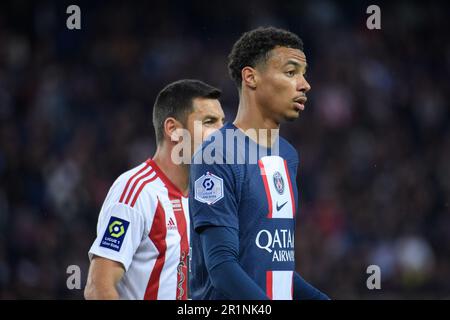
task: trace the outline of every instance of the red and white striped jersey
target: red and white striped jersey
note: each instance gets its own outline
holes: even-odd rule
[[[117,289],[121,299],[187,299],[187,283],[189,243],[189,223],[188,200],[158,167],[153,160],[149,159],[146,162],[122,174],[114,183],[108,193],[99,215],[97,230],[97,237],[89,251],[90,260],[95,255],[107,258],[121,263],[126,271],[119,283]]]

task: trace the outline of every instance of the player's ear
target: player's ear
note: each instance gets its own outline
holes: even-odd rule
[[[165,136],[166,136],[171,140],[169,141],[177,142],[179,141],[183,134],[183,127],[181,123],[173,117],[169,117],[165,119],[164,124],[164,130]]]
[[[248,87],[252,89],[256,89],[257,77],[257,72],[254,68],[247,66],[242,69],[241,74],[242,80],[242,84],[244,87]]]

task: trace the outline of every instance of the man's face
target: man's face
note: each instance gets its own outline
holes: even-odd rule
[[[225,117],[220,103],[217,99],[201,98],[195,98],[193,101],[193,112],[189,114],[187,121],[187,125],[186,129],[190,132],[192,151],[193,153],[205,138],[223,126]],[[194,134],[201,135],[196,138]],[[197,124],[196,131],[194,129]]]
[[[299,117],[299,113],[304,110],[305,104],[307,99],[306,94],[311,88],[305,77],[307,65],[305,54],[301,50],[285,47],[277,47],[270,51],[269,56],[266,62],[257,67],[258,73],[258,77],[256,87],[256,95],[258,104],[263,106],[267,115],[275,116],[275,121],[279,123],[285,120],[293,120]]]

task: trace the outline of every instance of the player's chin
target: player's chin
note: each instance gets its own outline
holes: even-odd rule
[[[298,110],[289,110],[291,111],[286,114],[285,115],[285,121],[291,122],[294,121],[300,117],[300,111]]]

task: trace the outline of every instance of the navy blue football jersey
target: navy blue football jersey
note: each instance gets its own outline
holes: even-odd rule
[[[192,299],[226,299],[211,284],[206,267],[198,231],[202,227],[217,226],[235,228],[239,233],[239,263],[244,270],[267,295],[271,299],[292,300],[293,292],[293,273],[295,269],[294,247],[295,217],[298,200],[296,181],[298,162],[297,151],[281,136],[272,148],[265,148],[255,142],[232,124],[228,123],[204,142],[194,156],[190,171],[190,194],[189,203],[191,219],[190,295]]]

